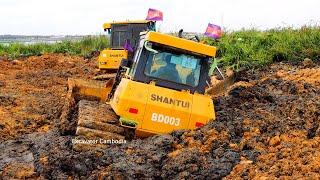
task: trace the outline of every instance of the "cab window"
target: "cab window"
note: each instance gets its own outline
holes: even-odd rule
[[[200,63],[201,59],[195,56],[186,54],[176,54],[172,52],[158,51],[158,53],[149,52],[149,56],[148,57],[146,66],[144,70],[145,75],[158,79],[160,79],[177,83],[187,85],[194,87],[198,86],[199,82],[201,65]]]

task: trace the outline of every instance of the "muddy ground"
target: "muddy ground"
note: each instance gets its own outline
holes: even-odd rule
[[[87,60],[80,57],[73,57],[60,54],[51,54],[37,57],[31,57],[13,61],[0,60],[0,179],[65,179],[69,178],[82,179],[95,179],[99,178],[116,179],[148,178],[167,179],[179,179],[183,178],[202,179],[266,179],[285,178],[294,179],[301,178],[320,179],[320,65],[308,62],[300,63],[277,63],[258,70],[250,70],[242,72],[237,78],[239,82],[234,85],[227,94],[213,98],[218,119],[195,131],[179,131],[164,135],[151,137],[146,139],[137,139],[122,145],[111,145],[107,150],[100,152],[77,152],[72,150],[71,143],[72,136],[60,134],[56,127],[58,123],[67,90],[67,78],[72,77],[90,78],[96,73],[94,60]]]

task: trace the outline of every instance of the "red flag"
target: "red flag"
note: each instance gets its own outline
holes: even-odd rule
[[[211,24],[209,23],[205,33],[205,35],[212,38],[217,39],[221,38],[222,34],[221,27],[217,25]]]
[[[146,16],[146,20],[158,21],[162,21],[163,19],[163,13],[161,11],[154,9],[149,8],[147,18]]]

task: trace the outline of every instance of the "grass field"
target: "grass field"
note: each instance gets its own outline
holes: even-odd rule
[[[219,42],[210,39],[206,39],[209,44],[218,46],[218,53],[217,58],[219,62],[227,66],[231,66],[235,69],[238,69],[242,67],[249,68],[260,66],[277,61],[300,61],[307,57],[315,61],[320,61],[320,26],[306,26],[299,29],[287,28],[278,28],[265,31],[261,31],[254,29],[231,32],[225,32]]]
[[[257,67],[277,61],[300,61],[307,57],[315,61],[319,61],[320,57],[320,26],[305,26],[298,29],[288,28],[278,28],[265,31],[261,31],[254,29],[236,31],[223,33],[223,37],[218,41],[206,38],[206,41],[210,44],[218,47],[217,61],[225,66],[230,66],[235,69]],[[86,56],[93,51],[99,51],[109,46],[109,40],[103,35],[98,36],[88,36],[78,41],[73,41],[67,40],[53,44],[47,44],[43,43],[26,45],[24,44],[14,43],[7,45],[0,45],[0,56],[6,56],[10,59],[17,58],[23,56],[40,55],[44,53],[64,53],[74,55]]]
[[[21,57],[36,55],[40,55],[46,53],[64,53],[72,55],[78,55],[85,56],[89,55],[92,51],[99,51],[109,46],[109,40],[103,35],[99,35],[97,36],[87,36],[82,39],[77,41],[71,40],[65,40],[61,42],[53,43],[44,43],[28,44],[16,43],[12,43],[8,45],[0,44],[0,56],[6,56],[10,59]]]

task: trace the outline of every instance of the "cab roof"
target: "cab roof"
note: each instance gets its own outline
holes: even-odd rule
[[[111,28],[111,25],[116,24],[145,24],[153,21],[149,20],[134,20],[132,21],[120,21],[116,22],[116,21],[108,23],[104,23],[103,26],[104,29],[108,29]]]
[[[216,53],[216,47],[207,45],[205,44],[186,39],[181,38],[174,36],[169,35],[151,31],[148,31],[146,35],[146,40],[157,43],[173,47],[189,51],[208,56],[213,57],[215,57]]]

